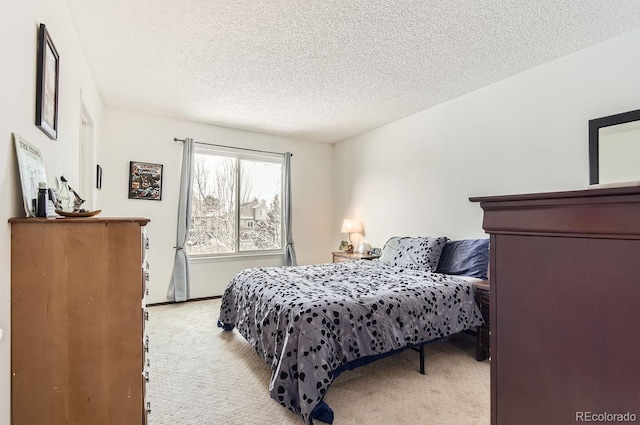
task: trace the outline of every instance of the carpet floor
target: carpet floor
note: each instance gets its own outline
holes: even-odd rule
[[[150,307],[147,328],[150,340],[150,381],[147,385],[147,394],[151,404],[151,412],[147,419],[150,425],[302,425],[301,418],[282,407],[268,395],[270,368],[236,330],[226,333],[216,327],[220,304],[218,299]],[[477,362],[475,358],[475,338],[467,334],[459,334],[446,340],[426,345],[426,376],[418,373],[418,352],[408,350],[354,370],[342,373],[329,388],[325,400],[334,411],[334,425],[378,424],[470,425],[488,425],[490,421],[490,386],[489,361]]]

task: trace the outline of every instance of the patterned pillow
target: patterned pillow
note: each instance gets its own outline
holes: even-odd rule
[[[443,237],[428,237],[417,237],[413,238],[407,237],[403,238],[399,238],[391,265],[416,270],[420,270],[435,271],[444,246],[449,238]]]
[[[399,241],[399,240],[404,238],[398,237],[391,237],[385,244],[382,250],[381,256],[380,256],[379,260],[382,264],[390,266],[393,265],[394,257],[395,257]]]

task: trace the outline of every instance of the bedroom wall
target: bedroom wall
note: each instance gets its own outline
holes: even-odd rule
[[[338,144],[334,152],[334,243],[336,247],[341,236],[338,231],[342,219],[348,217],[361,218],[364,224],[366,241],[380,248],[388,238],[395,235],[445,235],[453,239],[485,236],[482,227],[482,211],[479,204],[469,202],[468,197],[474,196],[582,189],[588,187],[588,120],[640,108],[640,57],[637,53],[640,37],[639,29],[528,71]]]
[[[0,50],[2,54],[2,68],[0,82],[0,197],[3,201],[0,205],[0,327],[5,332],[0,342],[0,425],[9,425],[10,421],[10,243],[11,229],[7,219],[15,216],[24,217],[24,212],[20,198],[21,190],[12,133],[17,133],[39,148],[44,157],[48,183],[52,185],[55,176],[64,175],[72,182],[79,182],[79,149],[81,106],[83,102],[93,121],[96,131],[100,132],[102,104],[82,52],[70,19],[64,0],[21,0],[2,2],[0,17]],[[45,23],[60,56],[59,136],[57,141],[52,141],[34,125],[35,118],[36,62],[38,27],[40,23]]]
[[[174,256],[182,147],[181,143],[172,141],[174,137],[182,138],[190,137],[197,141],[279,152],[293,152],[292,165],[293,237],[299,264],[330,262],[332,246],[331,234],[332,212],[332,145],[298,140],[252,132],[244,131],[107,107],[105,111],[104,142],[98,149],[98,162],[103,166],[103,187],[97,199],[97,206],[107,215],[147,216],[152,220],[146,228],[150,239],[149,261],[150,265],[149,303],[165,302]],[[191,261],[191,298],[221,295],[230,279],[243,268],[258,266],[282,265],[282,256],[246,259]],[[129,161],[133,160],[164,164],[162,201],[132,200],[127,198]]]

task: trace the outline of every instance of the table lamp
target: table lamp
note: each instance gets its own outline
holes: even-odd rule
[[[363,227],[362,223],[358,220],[344,219],[341,230],[341,233],[348,233],[349,247],[347,252],[353,252],[353,245],[350,237],[352,233],[363,233]]]

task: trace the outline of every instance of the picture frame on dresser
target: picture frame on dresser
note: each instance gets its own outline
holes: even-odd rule
[[[39,148],[15,133],[13,133],[15,147],[21,184],[23,205],[26,217],[35,217],[35,204],[38,194],[38,184],[42,182],[47,183],[43,156]]]
[[[39,29],[37,53],[36,94],[36,112],[35,125],[39,128],[52,140],[57,140],[58,134],[58,109],[59,87],[59,54],[44,23],[39,25]]]

